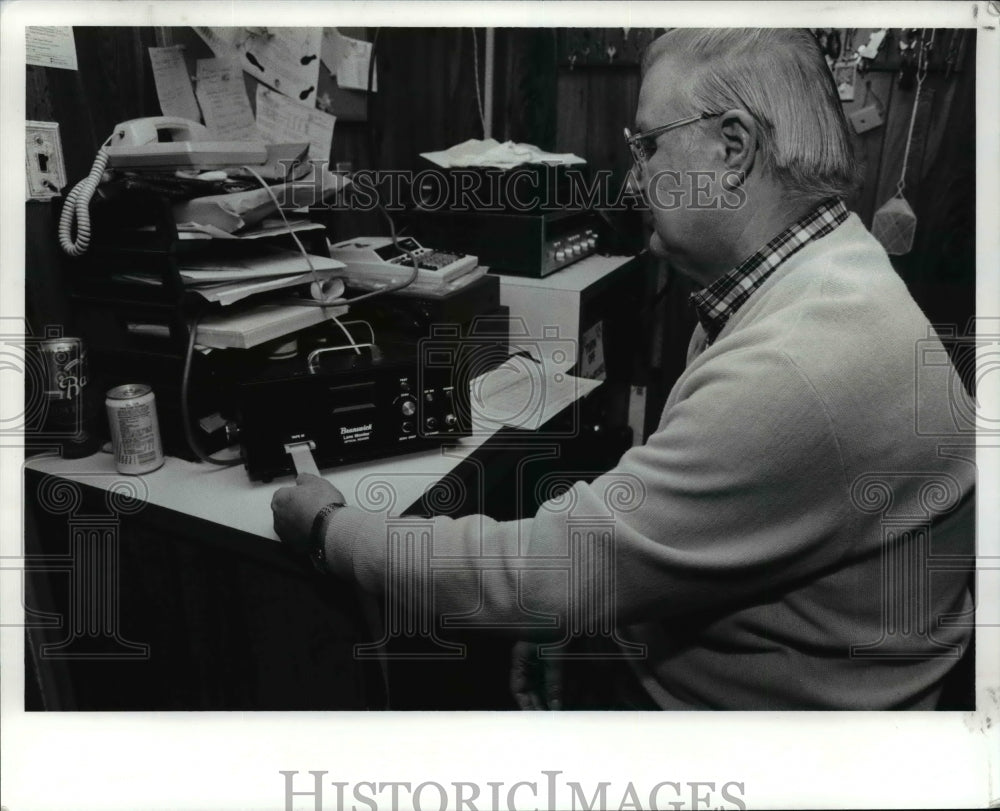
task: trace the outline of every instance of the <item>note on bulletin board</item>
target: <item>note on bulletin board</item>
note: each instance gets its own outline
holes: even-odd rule
[[[201,118],[184,55],[184,50],[181,45],[166,47],[152,47],[148,48],[158,98],[162,114],[169,116],[177,116],[198,122]]]
[[[235,61],[239,59],[239,46],[243,29],[232,27],[194,27],[193,29],[212,52],[215,57],[230,61]]]
[[[372,51],[372,43],[347,37],[341,36],[339,47],[339,61],[336,68],[337,85],[342,88],[358,90],[367,90],[369,67]],[[377,92],[377,71],[373,71],[372,80],[372,92]]]
[[[25,26],[26,46],[26,63],[32,65],[77,70],[77,58],[72,27],[48,26]]]
[[[330,75],[335,76],[342,56],[342,46],[341,44],[343,37],[337,28],[328,28],[323,29],[321,44],[321,61],[325,66]]]
[[[241,49],[243,68],[252,77],[294,100],[311,106],[315,104],[318,84],[322,28],[270,28],[263,32],[253,34],[243,42]]]
[[[196,60],[212,56],[221,57],[228,55],[243,67],[240,49],[257,29],[235,28],[175,27],[166,30],[162,45],[183,45],[190,74],[195,74]],[[338,121],[363,121],[367,119],[367,94],[362,91],[341,89],[328,69],[330,65],[326,64],[327,50],[321,46],[320,58],[326,66],[318,70],[318,85],[314,105],[322,111],[336,116]],[[244,70],[243,75],[248,97],[252,105],[256,98],[256,87],[262,83],[256,76],[260,71],[251,72]],[[342,27],[338,29],[323,29],[327,31],[338,30],[341,35],[363,40],[371,35],[369,29],[358,27]],[[311,107],[312,102],[304,102]]]
[[[197,63],[197,95],[207,127],[213,131],[220,140],[260,140],[260,134],[257,129],[239,65],[218,59],[200,59]]]
[[[293,143],[308,142],[310,146],[308,155],[311,160],[327,161],[330,157],[336,117],[298,103],[262,85],[258,85],[256,95],[256,119],[258,129],[268,143]]]

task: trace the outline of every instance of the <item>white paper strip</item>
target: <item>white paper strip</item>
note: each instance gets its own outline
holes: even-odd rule
[[[197,122],[202,120],[184,57],[184,46],[177,45],[163,48],[152,47],[148,49],[161,111],[165,116],[177,116]]]
[[[333,135],[336,117],[298,103],[259,84],[256,95],[256,120],[258,129],[268,143],[293,143],[306,142],[310,144],[308,157],[312,160],[328,161],[331,153]]]
[[[260,140],[261,136],[257,129],[250,104],[248,99],[241,69],[236,65],[220,59],[204,59],[197,62],[197,96],[207,126],[222,140]]]

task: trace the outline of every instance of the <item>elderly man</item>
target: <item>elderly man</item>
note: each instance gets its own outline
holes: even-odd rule
[[[827,65],[808,32],[780,30],[674,30],[653,43],[645,60],[634,133],[625,131],[635,162],[632,179],[648,201],[653,227],[650,249],[703,287],[692,297],[700,321],[691,340],[687,367],[669,395],[656,430],[644,445],[628,451],[613,470],[541,509],[533,519],[500,524],[482,516],[431,519],[435,555],[566,556],[582,516],[612,517],[612,599],[594,603],[615,626],[614,649],[628,655],[628,667],[595,672],[633,679],[619,705],[685,709],[934,709],[945,677],[969,640],[968,624],[951,620],[972,609],[968,577],[959,571],[927,573],[930,555],[972,555],[973,464],[917,431],[918,416],[948,422],[949,390],[937,377],[924,379],[916,349],[937,340],[880,246],[842,202],[855,176],[849,136]],[[273,497],[275,529],[286,542],[316,546],[329,569],[376,593],[421,573],[388,571],[384,516],[346,505],[342,494],[322,479],[306,476]],[[607,570],[587,565],[569,595],[564,572],[514,572],[487,580],[472,570],[437,573],[435,611],[456,611],[483,588],[482,619],[504,624],[521,618],[521,604],[565,619],[581,593],[598,594]],[[558,706],[521,683],[521,706]]]

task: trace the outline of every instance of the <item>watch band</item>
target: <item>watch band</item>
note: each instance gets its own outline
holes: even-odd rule
[[[328,516],[336,510],[347,505],[342,502],[331,502],[323,507],[314,518],[309,537],[309,555],[315,567],[321,571],[326,571],[325,544],[325,527]]]

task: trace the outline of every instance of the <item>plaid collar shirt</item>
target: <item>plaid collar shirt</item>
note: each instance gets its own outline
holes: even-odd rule
[[[830,233],[848,218],[848,212],[842,200],[832,199],[823,203],[774,238],[758,251],[706,288],[691,294],[690,298],[696,310],[698,318],[707,335],[706,346],[714,341],[729,319],[782,263],[810,242]]]

